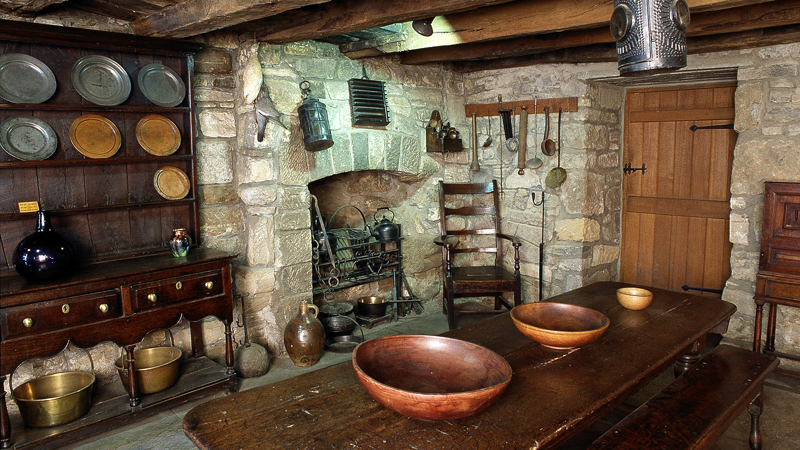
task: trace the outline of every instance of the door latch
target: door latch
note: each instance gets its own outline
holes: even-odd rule
[[[635,168],[631,167],[631,163],[630,162],[626,164],[625,164],[623,169],[623,173],[626,175],[637,171],[641,171],[643,175],[646,171],[646,168],[644,162],[640,168]]]

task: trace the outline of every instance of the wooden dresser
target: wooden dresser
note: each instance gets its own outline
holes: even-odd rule
[[[194,55],[203,46],[189,41],[167,40],[0,20],[0,56],[45,68],[54,93],[42,101],[0,98],[0,123],[42,121],[52,129],[47,140],[56,142],[52,152],[40,157],[21,158],[5,147],[0,152],[0,283],[0,386],[21,363],[31,358],[53,356],[69,345],[87,349],[107,340],[119,344],[132,362],[134,348],[149,331],[171,328],[183,320],[189,320],[192,355],[181,362],[178,383],[156,394],[141,395],[132,376],[127,392],[119,379],[116,386],[96,384],[90,411],[75,421],[49,428],[27,428],[8,415],[9,394],[0,387],[0,448],[56,447],[124,424],[194,398],[203,398],[214,392],[228,392],[236,389],[231,329],[233,304],[230,262],[232,254],[193,247],[185,258],[172,257],[168,245],[173,229],[183,227],[198,244],[199,223],[193,87]],[[18,243],[35,230],[37,212],[21,207],[29,203],[51,212],[53,228],[72,242],[80,258],[70,276],[39,283],[27,282],[12,267],[12,255]],[[114,72],[112,87],[130,84],[130,92],[107,104],[83,93],[109,80],[88,81],[76,76],[85,60]],[[201,320],[212,316],[223,322],[225,333],[225,367],[203,356]],[[101,140],[112,148],[101,154],[95,144],[101,132],[78,133],[77,127],[90,119],[106,125],[113,138]],[[158,139],[152,140],[144,129],[154,122],[169,127]],[[180,183],[162,184],[159,177],[165,172],[181,174]],[[149,80],[153,73],[169,82],[170,89]],[[16,85],[4,85],[4,93]],[[109,88],[99,94],[117,92]]]
[[[772,353],[780,357],[796,360],[800,360],[800,356],[779,353],[775,352],[776,320],[777,305],[781,305],[800,308],[800,183],[768,182],[765,185],[765,200],[759,270],[757,276],[755,297],[756,309],[753,350],[757,352],[761,351],[762,320],[763,304],[768,303],[768,323],[766,333],[766,341],[763,349],[765,353]]]

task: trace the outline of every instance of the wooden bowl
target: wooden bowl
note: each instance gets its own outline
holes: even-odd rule
[[[511,379],[512,369],[506,360],[487,348],[465,341],[437,336],[409,335],[395,335],[370,340],[358,345],[353,353],[352,361],[358,379],[372,397],[387,408],[410,417],[435,420],[458,419],[476,414],[486,409],[504,392]]]
[[[511,312],[512,319],[516,327],[525,335],[546,347],[561,350],[570,349],[584,345],[594,341],[604,334],[610,323],[609,318],[603,314],[592,309],[575,305],[551,302],[538,302],[516,306]]]
[[[648,290],[642,288],[632,287],[619,288],[616,293],[618,302],[624,307],[631,310],[641,310],[649,306],[653,298],[653,294]]]

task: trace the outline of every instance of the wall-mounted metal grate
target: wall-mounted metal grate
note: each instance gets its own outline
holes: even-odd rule
[[[376,81],[365,79],[352,79],[348,81],[350,94],[352,122],[353,126],[384,126],[389,123],[388,110],[386,103],[384,83],[380,81]]]

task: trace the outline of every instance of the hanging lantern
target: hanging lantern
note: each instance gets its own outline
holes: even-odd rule
[[[611,33],[616,41],[618,68],[621,75],[630,75],[638,73],[652,73],[676,70],[687,65],[686,31],[690,22],[689,8],[685,0],[615,0],[615,7],[612,14],[610,24]]]
[[[320,151],[331,147],[333,143],[327,112],[325,104],[310,96],[310,86],[307,81],[303,81],[300,86],[304,102],[298,109],[300,125],[303,132],[306,150],[311,151]]]

